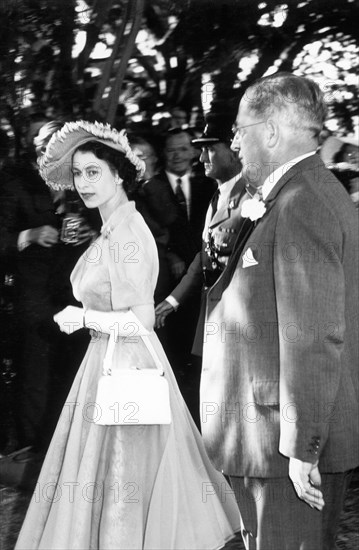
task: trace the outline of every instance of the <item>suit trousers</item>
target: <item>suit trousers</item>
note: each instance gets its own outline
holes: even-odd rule
[[[289,478],[254,478],[230,476],[230,480],[240,509],[242,524],[242,537],[247,550],[336,550],[335,541],[346,490],[350,482],[352,471],[342,473],[322,474],[322,484],[321,489],[324,496],[325,506],[322,512],[312,508],[303,501],[299,499]]]

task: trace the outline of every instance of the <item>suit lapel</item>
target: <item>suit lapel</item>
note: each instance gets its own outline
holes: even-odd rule
[[[315,154],[308,157],[296,164],[285,173],[278,181],[270,192],[268,196],[265,201],[266,205],[268,202],[268,204],[275,200],[275,199],[284,186],[293,178],[299,178],[304,171],[313,170],[319,170],[321,164],[323,164],[320,158],[317,154]]]
[[[200,200],[200,191],[199,187],[196,183],[195,178],[191,175],[189,179],[190,191],[190,206],[189,219],[191,222],[194,218],[196,214],[196,210],[198,203]]]
[[[167,185],[169,190],[170,190],[171,196],[172,197],[174,201],[176,201],[176,197],[168,178],[168,177],[165,171],[163,169],[163,171],[159,173],[159,179],[163,180]]]
[[[210,293],[214,287],[221,286],[221,294],[226,289],[229,284],[235,270],[239,261],[241,254],[248,239],[255,226],[255,222],[253,222],[248,218],[242,218],[240,225],[238,235],[234,247],[233,252],[230,258],[226,267],[216,282],[213,286],[209,291]],[[218,296],[218,300],[221,298]]]
[[[233,252],[226,268],[213,286],[209,291],[210,294],[213,289],[217,287],[217,291],[221,289],[220,295],[218,297],[218,301],[221,295],[230,282],[246,243],[256,224],[261,222],[261,218],[258,222],[253,222],[248,218],[243,218],[240,226]],[[298,163],[286,172],[273,188],[265,201],[267,208],[265,216],[268,216],[270,211],[277,196],[288,182],[294,178],[299,177],[304,171],[315,170],[319,173],[319,169],[323,163],[318,155],[314,154]]]
[[[238,235],[233,250],[232,254],[226,267],[214,285],[209,291],[210,294],[213,288],[221,289],[221,294],[228,285],[234,272],[244,247],[249,237],[255,226],[255,222],[253,222],[248,218],[242,218],[238,230]],[[246,192],[245,186],[243,187],[238,196],[238,203]],[[218,299],[220,299],[219,295]]]
[[[238,205],[242,197],[245,192],[244,182],[241,177],[235,184],[232,189],[227,201],[226,204],[219,208],[211,220],[210,219],[209,228],[212,228],[230,218],[231,214],[231,210],[238,208]]]

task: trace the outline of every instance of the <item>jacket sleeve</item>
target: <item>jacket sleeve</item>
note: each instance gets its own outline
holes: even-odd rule
[[[277,226],[274,257],[275,289],[277,300],[280,368],[280,405],[281,417],[279,450],[283,455],[314,463],[319,457],[328,437],[329,430],[328,407],[334,407],[341,377],[341,357],[345,335],[345,281],[342,260],[344,236],[340,221],[321,199],[303,190],[293,197],[279,215]]]
[[[154,177],[144,185],[143,189],[145,200],[149,210],[155,221],[161,225],[166,227],[170,225],[175,221],[177,214],[176,205],[171,196],[171,192],[166,183],[159,179]]]
[[[182,278],[180,282],[176,287],[170,294],[176,299],[179,304],[186,302],[191,296],[200,292],[203,284],[202,264],[201,255],[199,251],[190,265],[186,273]]]

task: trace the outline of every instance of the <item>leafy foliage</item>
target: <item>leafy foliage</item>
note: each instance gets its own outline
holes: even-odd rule
[[[155,113],[179,106],[189,112],[202,112],[203,94],[209,88],[208,96],[217,107],[235,113],[239,97],[248,84],[268,71],[285,70],[308,75],[319,80],[327,93],[332,115],[342,130],[351,130],[353,116],[358,106],[355,75],[358,68],[358,30],[359,0],[306,0],[300,1],[204,0],[51,0],[2,0],[0,7],[0,30],[2,39],[0,45],[0,116],[14,127],[15,133],[22,125],[24,112],[43,112],[52,117],[96,117],[120,124],[122,117],[150,122]],[[117,106],[117,110],[110,115],[110,104]],[[138,29],[133,27],[137,18]],[[134,45],[134,33],[138,37]]]

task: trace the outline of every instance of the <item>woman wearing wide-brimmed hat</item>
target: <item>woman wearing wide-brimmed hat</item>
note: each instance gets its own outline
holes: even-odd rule
[[[214,469],[205,453],[201,438],[184,403],[164,352],[153,330],[154,318],[153,294],[158,274],[158,262],[155,242],[143,219],[129,198],[134,187],[137,173],[143,171],[143,162],[131,150],[124,131],[118,132],[107,125],[81,121],[65,124],[51,139],[40,162],[40,173],[48,184],[57,190],[75,187],[87,207],[99,209],[103,222],[101,234],[78,261],[71,278],[75,297],[83,304],[83,308],[68,307],[54,317],[62,330],[69,333],[83,326],[102,329],[92,339],[75,379],[44,462],[37,486],[16,545],[16,549],[103,549],[201,550],[221,548],[240,527],[239,513],[233,496],[223,477]],[[148,425],[100,425],[95,422],[97,389],[112,330],[117,327],[112,364],[114,369],[151,368],[148,351],[142,338],[128,339],[128,325],[137,326],[136,336],[146,335],[159,359],[169,385],[172,420],[170,424]]]

